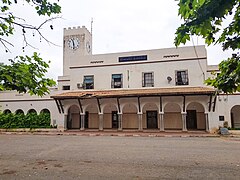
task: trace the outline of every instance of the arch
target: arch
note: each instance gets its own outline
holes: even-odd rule
[[[122,110],[123,115],[122,116],[122,128],[129,129],[134,129],[138,128],[138,110],[136,105],[135,104],[127,103],[128,104],[124,104]]]
[[[164,107],[164,112],[181,112],[181,108],[179,104],[175,103],[167,103]]]
[[[103,114],[104,121],[103,128],[118,128],[118,110],[116,105],[112,103],[108,104],[106,104],[103,108],[103,113],[104,115]]]
[[[230,112],[231,114],[231,120],[232,128],[240,128],[240,105],[236,105],[232,107]]]
[[[34,109],[29,109],[27,113],[28,114],[32,113],[37,114],[37,111]]]
[[[99,116],[98,114],[99,112],[97,104],[93,103],[91,103],[89,104],[84,107],[85,116],[84,125],[85,123],[85,128],[91,128],[98,129],[99,127]]]
[[[97,104],[92,103],[90,104],[86,104],[88,105],[84,106],[83,110],[84,112],[89,111],[91,111],[93,113],[98,113],[99,112]]]
[[[203,104],[202,104],[198,102],[189,102],[191,103],[187,104],[187,109],[191,109],[196,110],[199,112],[205,112],[205,108],[204,108]]]
[[[7,109],[6,108],[3,112],[3,114],[10,114],[11,112],[11,110]]]
[[[103,112],[106,113],[111,113],[111,111],[117,111],[118,110],[116,105],[112,103],[108,104],[107,104],[103,106]]]
[[[41,113],[45,113],[50,114],[50,110],[49,110],[46,108],[43,109],[39,112]]]
[[[122,112],[126,112],[124,113],[131,112],[129,113],[133,112],[136,112],[137,114],[138,110],[138,109],[136,105],[131,103],[127,103],[125,104],[124,104],[122,108]]]
[[[205,110],[204,106],[201,103],[197,102],[192,102],[188,104],[186,109],[187,111],[187,117],[186,121],[187,125],[187,129],[200,130],[206,130],[206,125]]]
[[[17,109],[15,112],[15,114],[24,114],[24,111],[21,109]]]
[[[147,103],[145,104],[144,104],[142,109],[143,115],[143,128],[154,129],[155,129],[159,128],[158,117],[159,107],[154,103]]]
[[[68,112],[67,125],[67,129],[80,129],[80,110],[78,106],[77,105],[73,105],[69,107]]]
[[[142,108],[142,112],[145,113],[147,113],[145,112],[149,110],[152,111],[150,110],[156,111],[154,110],[159,111],[159,108],[156,103],[152,103],[148,102],[150,103],[145,103]]]
[[[181,108],[179,104],[175,103],[167,103],[164,107],[164,128],[167,129],[178,129],[178,130],[182,129],[182,121]]]

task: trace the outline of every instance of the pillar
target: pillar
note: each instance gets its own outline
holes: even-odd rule
[[[138,126],[138,130],[141,131],[143,130],[142,121],[142,113],[140,113],[142,112],[138,113],[138,123],[139,121]]]
[[[67,126],[68,116],[67,114],[64,114],[64,130],[67,130]]]
[[[99,130],[102,131],[103,131],[103,113],[99,113]]]
[[[187,114],[186,112],[182,112],[182,131],[186,132],[187,130],[186,120]]]
[[[121,132],[122,128],[122,113],[118,113],[118,130],[120,130]]]
[[[209,120],[208,113],[205,113],[205,117],[206,125],[206,132],[209,132]]]
[[[81,121],[80,126],[80,130],[85,130],[85,114],[81,113],[80,116]]]
[[[159,121],[160,131],[165,131],[164,126],[164,112],[160,112],[159,115]]]

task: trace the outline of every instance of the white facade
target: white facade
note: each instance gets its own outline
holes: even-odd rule
[[[58,81],[58,89],[52,89],[51,94],[42,98],[14,92],[0,92],[0,110],[3,111],[9,109],[12,113],[21,108],[26,114],[29,109],[35,109],[38,113],[43,109],[48,109],[51,113],[52,124],[57,124],[59,129],[97,129],[101,130],[108,129],[116,129],[120,130],[129,129],[158,129],[161,131],[168,129],[177,129],[185,131],[190,129],[212,131],[223,125],[223,121],[228,121],[229,126],[240,127],[240,95],[235,95],[227,96],[221,95],[215,98],[213,89],[205,86],[204,80],[211,76],[211,72],[217,70],[217,66],[207,66],[207,54],[204,46],[159,49],[129,52],[93,55],[91,50],[92,42],[91,33],[84,27],[71,28],[64,29],[63,46],[63,76],[59,76]]]

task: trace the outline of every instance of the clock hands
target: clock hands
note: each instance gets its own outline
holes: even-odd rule
[[[75,49],[74,39],[72,39],[73,45],[73,49]]]
[[[79,42],[78,38],[69,38],[68,43],[69,47],[74,50],[77,50],[75,49],[79,48]]]

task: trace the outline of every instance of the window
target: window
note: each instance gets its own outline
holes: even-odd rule
[[[84,89],[94,89],[94,76],[92,75],[88,76],[84,76],[84,83],[83,81],[84,85]]]
[[[154,87],[154,79],[153,72],[149,72],[147,73],[143,73],[143,77],[142,84],[143,87]]]
[[[188,73],[185,69],[185,71],[176,71],[176,85],[188,85],[189,84],[188,79]]]
[[[112,74],[112,79],[111,88],[122,88],[123,87],[122,78],[122,74]]]
[[[62,86],[62,90],[70,90],[70,86],[68,85],[64,85],[66,86]]]

